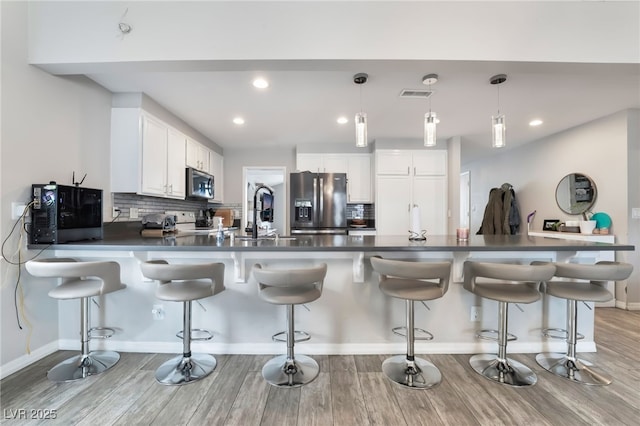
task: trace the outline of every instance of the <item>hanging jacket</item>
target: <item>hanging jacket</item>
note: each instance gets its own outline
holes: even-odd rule
[[[520,225],[520,214],[514,191],[512,185],[505,183],[499,188],[491,188],[489,195],[489,199],[484,214],[482,224],[477,234],[516,235]]]

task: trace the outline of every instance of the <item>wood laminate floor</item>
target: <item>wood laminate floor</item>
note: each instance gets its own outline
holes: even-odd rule
[[[610,386],[585,386],[551,375],[536,364],[534,354],[514,355],[514,359],[524,362],[538,373],[538,384],[529,388],[515,388],[494,383],[478,375],[468,365],[468,355],[423,355],[440,367],[444,381],[437,387],[427,390],[409,390],[390,382],[381,372],[381,363],[387,355],[349,356],[316,356],[321,368],[319,378],[302,388],[282,389],[269,386],[261,377],[261,366],[272,356],[235,355],[217,356],[218,366],[210,376],[191,385],[168,387],[154,381],[154,369],[170,356],[163,354],[123,353],[120,362],[106,373],[75,382],[58,384],[48,381],[45,372],[72,353],[67,351],[57,352],[0,382],[0,400],[3,424],[44,424],[129,425],[134,424],[183,425],[388,425],[640,425],[640,313],[600,307],[596,312],[596,340],[599,352],[581,354],[583,358],[596,363],[615,378]],[[39,420],[35,417],[53,413],[45,410],[55,410],[55,419]],[[26,419],[15,418],[23,409]]]

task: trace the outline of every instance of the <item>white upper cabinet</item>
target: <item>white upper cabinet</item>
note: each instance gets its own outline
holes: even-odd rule
[[[371,165],[371,154],[350,154],[345,157],[348,159],[348,168],[347,172],[348,182],[348,203],[369,203],[373,202],[372,193],[372,185],[373,179]]]
[[[209,158],[211,150],[198,142],[190,138],[187,138],[186,147],[186,165],[201,171],[208,173],[210,169]]]
[[[325,154],[308,153],[297,154],[296,161],[296,167],[298,171],[307,171],[323,173],[346,173],[348,181],[347,187],[348,191],[348,203],[368,203],[372,202],[372,189],[371,158],[370,154],[325,153]]]
[[[413,172],[414,176],[447,176],[447,152],[444,150],[429,150],[427,151],[418,151],[413,153]]]
[[[138,194],[180,199],[185,199],[185,137],[179,132],[160,120],[144,112],[138,108],[113,108],[111,120],[111,192],[130,192]]]
[[[376,152],[376,175],[417,176],[447,176],[447,154],[446,150],[380,150]]]
[[[220,203],[224,203],[224,162],[223,156],[212,150],[210,150],[209,155],[209,172],[214,178],[214,198],[210,202]]]
[[[400,176],[404,175],[407,176],[411,174],[411,169],[413,166],[413,156],[410,151],[394,150],[387,151],[376,151],[376,175],[396,175]]]
[[[323,159],[322,154],[297,154],[296,163],[296,169],[301,172],[303,171],[320,172],[324,172]]]
[[[164,123],[149,116],[142,115],[142,172],[141,193],[149,195],[154,195],[165,196],[167,187],[167,162],[168,128]]]
[[[323,168],[322,172],[331,173],[348,173],[348,156],[343,154],[323,154],[322,158]]]
[[[170,127],[168,131],[167,156],[167,197],[184,199],[186,195],[185,152],[186,137],[182,133]]]

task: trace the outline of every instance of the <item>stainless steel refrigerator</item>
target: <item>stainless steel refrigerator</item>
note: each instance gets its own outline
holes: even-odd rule
[[[347,181],[345,173],[323,173],[302,172],[290,174],[290,192],[291,234],[347,234]]]

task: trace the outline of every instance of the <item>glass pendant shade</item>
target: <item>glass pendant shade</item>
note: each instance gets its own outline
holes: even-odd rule
[[[436,146],[436,113],[429,112],[425,114],[424,127],[424,147],[432,147]]]
[[[355,115],[356,144],[357,147],[367,147],[367,114],[363,112],[360,112]]]
[[[506,144],[506,126],[505,119],[504,115],[499,115],[497,116],[492,116],[492,146],[495,148],[503,148]]]

